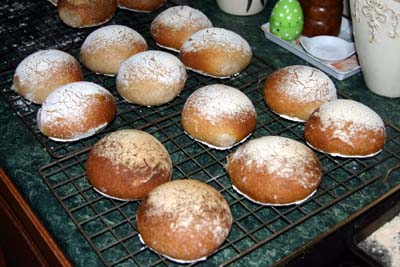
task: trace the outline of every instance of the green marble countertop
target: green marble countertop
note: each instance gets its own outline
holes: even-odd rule
[[[13,112],[4,99],[0,96],[0,165],[10,177],[34,211],[43,222],[67,256],[75,266],[102,266],[101,262],[67,214],[57,201],[38,173],[38,168],[54,161]],[[328,209],[284,234],[233,263],[234,266],[266,266],[271,265],[346,219],[355,212],[385,193],[399,183],[398,173],[394,173],[387,183],[377,182]],[[297,64],[306,64],[306,62],[282,48],[266,39],[260,27],[263,23],[267,22],[274,2],[270,0],[265,10],[259,14],[247,17],[241,17],[225,14],[219,10],[214,0],[204,0],[200,1],[180,1],[203,11],[211,20],[215,26],[230,29],[242,35],[251,45],[254,53],[268,62],[275,68]],[[389,99],[375,95],[367,89],[360,72],[359,73],[343,81],[334,80],[338,90],[344,93],[353,99],[369,105],[387,121],[396,127],[400,127],[400,99]],[[386,169],[377,170],[377,175],[385,175]],[[43,5],[50,5],[47,1],[43,1]]]

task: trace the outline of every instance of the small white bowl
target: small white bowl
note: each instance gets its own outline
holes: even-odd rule
[[[310,38],[303,36],[300,37],[300,43],[307,52],[317,58],[327,63],[331,64],[342,61],[350,56],[355,53],[355,46],[353,42],[349,42],[345,40],[338,37],[332,36],[323,35]]]

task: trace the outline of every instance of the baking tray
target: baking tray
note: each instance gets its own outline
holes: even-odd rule
[[[356,53],[343,61],[332,64],[327,63],[313,56],[305,51],[299,42],[298,38],[293,41],[285,41],[271,33],[269,29],[269,22],[261,26],[266,38],[271,41],[286,49],[296,55],[310,63],[316,67],[329,74],[339,80],[343,80],[361,71],[361,68],[358,61]],[[348,41],[354,41],[353,38],[351,24],[350,20],[345,17],[342,17],[341,31],[339,37]]]
[[[373,255],[370,250],[367,251],[360,246],[360,243],[380,228],[384,226],[384,224],[392,220],[396,216],[400,216],[400,187],[397,188],[399,189],[395,192],[393,197],[386,201],[374,207],[369,210],[367,210],[366,214],[362,215],[361,219],[356,221],[354,227],[354,234],[348,237],[348,245],[352,252],[365,262],[366,265],[374,267],[384,267],[385,265],[382,260],[378,259],[379,254],[377,255]],[[398,227],[400,230],[400,224]]]

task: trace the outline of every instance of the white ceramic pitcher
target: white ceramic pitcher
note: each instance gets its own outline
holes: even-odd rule
[[[350,7],[352,19],[355,42],[361,68],[367,87],[376,94],[388,97],[400,97],[400,0],[350,0]]]
[[[263,10],[267,2],[267,0],[216,0],[217,3],[220,9],[225,12],[229,14],[236,15],[244,16],[257,14]]]

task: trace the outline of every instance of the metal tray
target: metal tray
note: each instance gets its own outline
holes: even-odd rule
[[[355,222],[354,229],[355,231],[353,235],[348,237],[348,245],[352,252],[365,262],[368,266],[377,267],[383,267],[384,263],[375,256],[360,247],[360,243],[380,228],[386,223],[392,220],[395,216],[399,216],[400,212],[400,186],[398,189],[390,199],[383,202],[367,211],[361,218],[361,219]]]

